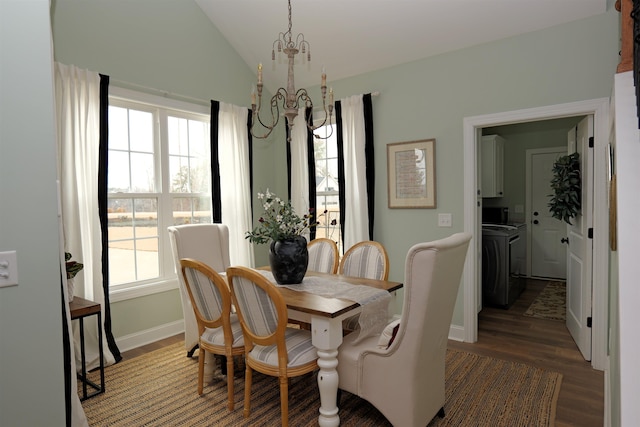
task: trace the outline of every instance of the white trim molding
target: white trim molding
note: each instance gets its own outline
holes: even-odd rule
[[[592,358],[591,363],[594,369],[604,370],[607,366],[608,320],[608,272],[609,268],[608,249],[608,215],[607,184],[606,147],[609,141],[609,132],[610,128],[609,111],[610,102],[608,97],[590,100],[463,118],[464,156],[464,230],[473,234],[474,240],[481,237],[481,230],[477,230],[477,184],[476,180],[477,134],[481,128],[567,117],[594,115],[594,216],[593,257],[592,263],[593,275],[593,299]],[[464,296],[464,342],[477,342],[477,303],[478,293],[476,257],[467,257],[463,276]]]

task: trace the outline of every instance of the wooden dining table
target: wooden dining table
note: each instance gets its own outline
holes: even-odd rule
[[[360,312],[362,308],[357,302],[317,295],[302,291],[297,291],[282,287],[278,287],[286,302],[290,319],[311,324],[312,343],[317,348],[319,370],[317,378],[320,395],[320,403],[318,423],[322,427],[334,427],[340,424],[337,403],[337,393],[339,380],[336,368],[338,364],[337,355],[343,339],[342,321],[347,318]],[[306,276],[318,276],[330,278],[340,282],[356,285],[364,285],[392,292],[402,288],[403,284],[399,282],[379,280],[311,272],[307,272]]]

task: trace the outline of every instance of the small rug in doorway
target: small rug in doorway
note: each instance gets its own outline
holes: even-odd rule
[[[197,358],[185,358],[184,342],[180,342],[138,357],[105,368],[106,392],[81,402],[91,427],[168,426],[203,426],[256,427],[280,425],[280,399],[277,379],[254,372],[251,402],[251,413],[248,419],[243,419],[243,405],[244,377],[242,368],[237,366],[235,382],[235,411],[227,411],[227,390],[225,381],[219,379],[205,385],[202,397],[197,394]],[[428,427],[451,427],[456,426],[497,427],[527,426],[550,427],[554,425],[557,401],[563,375],[532,366],[454,350],[446,350],[446,386],[445,419],[435,417]],[[315,374],[292,378],[289,389],[289,423],[293,426],[318,426],[319,393]],[[347,427],[385,427],[391,425],[379,411],[369,403],[350,393],[343,392],[339,413],[341,425]],[[89,372],[90,379],[97,381],[98,372]]]
[[[550,281],[536,298],[524,314],[526,316],[550,320],[565,321],[566,317],[566,283],[563,281]]]

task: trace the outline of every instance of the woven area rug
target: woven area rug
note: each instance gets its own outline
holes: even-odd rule
[[[550,320],[565,321],[566,317],[566,283],[559,281],[550,281],[536,298],[524,314],[526,316]]]
[[[263,426],[280,425],[280,403],[277,379],[254,372],[251,418],[243,419],[243,371],[238,366],[235,382],[235,410],[229,413],[226,402],[226,383],[221,379],[205,385],[203,396],[197,395],[197,359],[187,359],[183,343],[179,343],[105,368],[106,392],[82,402],[90,426]],[[435,418],[428,426],[553,426],[557,399],[563,375],[529,366],[476,355],[469,353],[449,350],[447,354],[445,419]],[[319,399],[316,376],[308,375],[291,379],[289,393],[289,423],[293,426],[317,426]],[[342,426],[388,426],[392,425],[372,405],[354,395],[343,392],[339,413]],[[97,377],[97,371],[89,374]]]

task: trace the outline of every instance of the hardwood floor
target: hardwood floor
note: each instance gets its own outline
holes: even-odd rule
[[[548,281],[529,280],[526,289],[518,301],[507,310],[498,308],[484,308],[479,315],[478,342],[471,344],[449,340],[449,348],[462,350],[487,356],[524,363],[564,374],[557,405],[556,427],[577,426],[581,427],[602,426],[604,422],[604,373],[591,368],[590,363],[584,360],[565,326],[564,322],[531,318],[523,314]],[[181,334],[135,349],[123,353],[123,358],[131,358],[182,340],[184,335]]]
[[[483,308],[479,315],[478,342],[471,344],[449,340],[449,348],[458,349],[492,357],[520,362],[561,373],[563,378],[557,405],[556,420],[556,427],[573,426],[602,426],[604,422],[604,372],[591,369],[590,362],[585,361],[563,322],[529,317],[523,315],[531,303],[544,287],[547,281],[539,280],[528,280],[526,289],[518,300],[507,310],[499,308]]]

